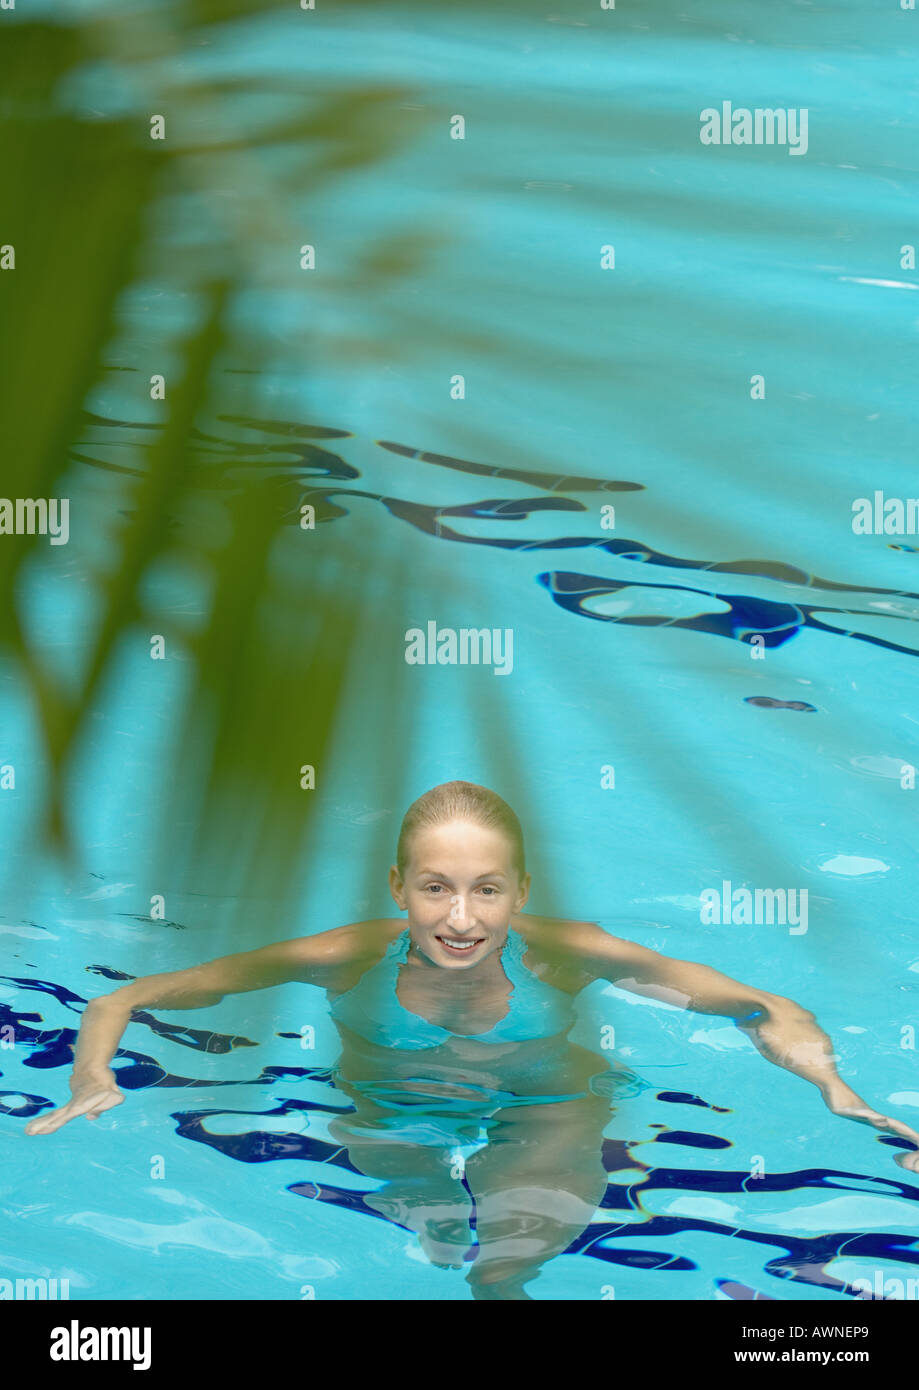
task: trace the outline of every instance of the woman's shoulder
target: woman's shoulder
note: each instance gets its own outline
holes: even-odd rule
[[[386,918],[361,920],[330,929],[313,936],[301,938],[302,947],[311,964],[311,980],[337,993],[351,988],[364,973],[382,958],[388,948],[401,934],[405,926],[403,920]],[[321,960],[321,980],[316,972]]]
[[[518,913],[511,918],[511,926],[525,942],[528,964],[532,963],[569,971],[584,985],[592,973],[584,967],[589,944],[599,935],[606,935],[598,923],[575,919],[555,918],[536,914]]]
[[[346,935],[358,942],[371,944],[392,939],[403,931],[406,924],[401,918],[380,918],[362,920],[331,929],[332,932]]]
[[[586,978],[607,978],[610,965],[631,968],[646,962],[656,955],[626,936],[615,935],[597,921],[552,918],[530,914],[516,914],[510,923],[526,942],[529,956],[578,971]],[[623,919],[623,925],[641,925],[629,919]]]
[[[529,913],[516,913],[511,919],[511,926],[534,947],[539,948],[563,950],[584,937],[603,930],[598,923],[575,919],[557,918]]]

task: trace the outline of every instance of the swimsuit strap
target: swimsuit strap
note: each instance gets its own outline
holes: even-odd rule
[[[392,955],[396,958],[397,965],[404,963],[407,959],[411,943],[409,930],[407,927],[400,935],[392,941],[384,954],[384,959]]]
[[[512,927],[509,927],[506,947],[502,954],[502,962],[515,994],[519,994],[522,988],[543,992],[548,987],[522,962],[530,946],[525,938]]]
[[[507,956],[515,965],[522,962],[523,957],[527,952],[528,944],[519,932],[509,925],[506,944],[502,951],[502,960]]]

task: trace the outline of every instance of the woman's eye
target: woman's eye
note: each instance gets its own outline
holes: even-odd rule
[[[430,884],[425,886],[424,891],[429,894],[442,895],[445,890],[442,884]],[[493,886],[485,885],[477,891],[494,897],[500,890]]]

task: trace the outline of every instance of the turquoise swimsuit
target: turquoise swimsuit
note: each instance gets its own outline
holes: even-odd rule
[[[571,996],[540,981],[522,962],[528,943],[511,927],[500,960],[511,986],[508,1014],[485,1034],[455,1034],[407,1010],[397,998],[396,984],[411,943],[408,929],[390,943],[381,959],[363,975],[357,985],[334,1000],[330,1007],[332,1017],[366,1040],[380,1046],[419,1051],[436,1048],[455,1035],[484,1043],[546,1039],[567,1033],[577,1019]],[[475,1148],[485,1141],[491,1115],[507,1107],[581,1099],[587,1092],[570,1095],[521,1095],[473,1083],[449,1084],[424,1078],[422,1063],[416,1076],[403,1082],[346,1078],[347,1085],[372,1101],[380,1118],[358,1120],[345,1115],[335,1122],[339,1136],[346,1142],[349,1137],[459,1149]]]
[[[333,1080],[348,1094],[364,1098],[370,1103],[335,1117],[330,1126],[330,1136],[340,1142],[423,1145],[465,1154],[488,1142],[489,1130],[501,1123],[500,1112],[513,1107],[581,1100],[592,1094],[610,1101],[646,1090],[648,1085],[620,1064],[600,1066],[588,1082],[589,1091],[558,1095],[559,1058],[570,1046],[565,1036],[577,1019],[573,997],[544,983],[522,963],[528,943],[511,927],[500,960],[511,986],[508,1014],[485,1034],[455,1034],[405,1009],[395,993],[399,970],[407,957],[411,943],[408,929],[390,943],[379,962],[366,971],[355,987],[335,999],[330,1006],[331,1016],[359,1037],[379,1046],[423,1052],[440,1046],[451,1037],[470,1037],[481,1043],[554,1039],[555,1046],[538,1051],[529,1064],[527,1094],[520,1094],[466,1079],[447,1082],[425,1075],[423,1054],[413,1075],[402,1079],[362,1079],[353,1074],[360,1065],[359,1049],[350,1057],[348,1074],[340,1072],[338,1062],[332,1066]],[[540,1076],[546,1078],[540,1092]]]
[[[331,1015],[370,1042],[399,1049],[425,1049],[439,1046],[452,1036],[468,1037],[483,1043],[544,1039],[569,1030],[577,1019],[570,995],[544,983],[522,963],[528,943],[511,927],[502,954],[502,965],[511,986],[508,1014],[488,1032],[474,1035],[455,1034],[405,1009],[397,997],[396,986],[399,971],[411,948],[408,928],[389,945],[381,960],[366,972],[355,987],[335,999],[330,1008]]]

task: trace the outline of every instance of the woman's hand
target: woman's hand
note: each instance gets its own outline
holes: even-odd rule
[[[904,1123],[884,1115],[870,1106],[850,1088],[846,1086],[841,1088],[829,1089],[824,1095],[825,1102],[832,1113],[872,1126],[880,1131],[909,1140],[919,1146],[919,1134]],[[919,1173],[919,1147],[896,1154],[893,1160],[902,1168]]]
[[[122,1103],[125,1097],[115,1083],[114,1072],[107,1068],[91,1075],[72,1075],[70,1083],[72,1097],[68,1104],[33,1118],[25,1127],[24,1132],[29,1135],[52,1133],[70,1121],[84,1114],[90,1119],[94,1119],[103,1112]]]

